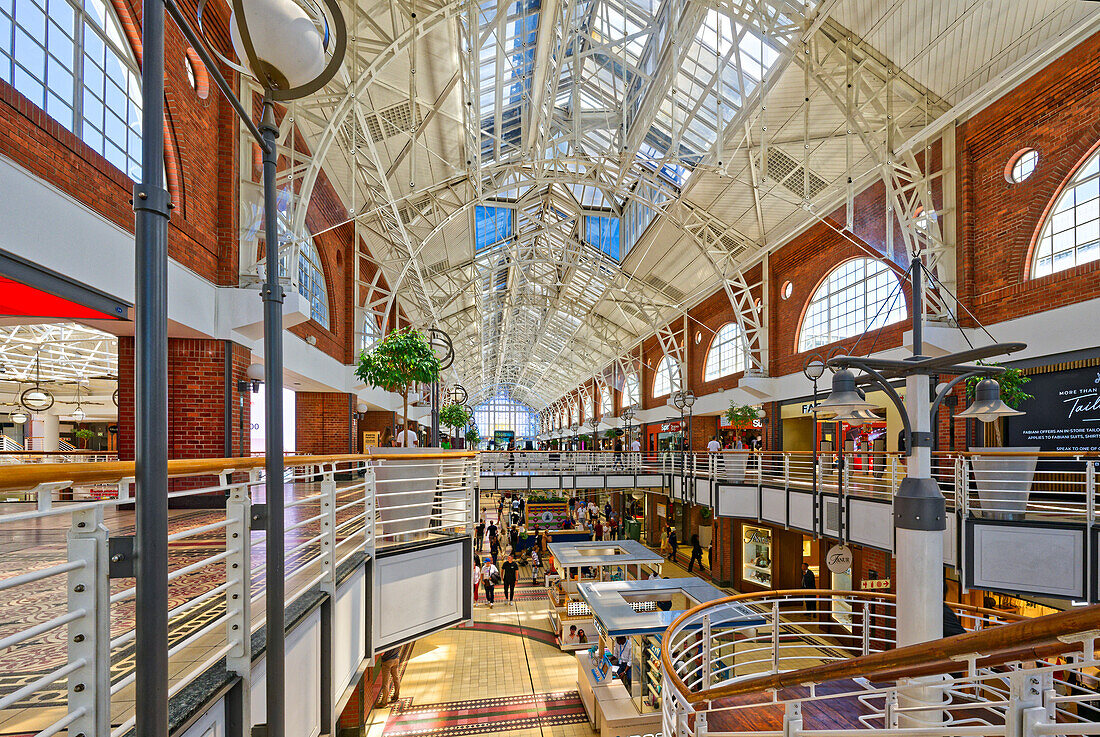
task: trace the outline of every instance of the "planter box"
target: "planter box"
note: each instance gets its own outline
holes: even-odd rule
[[[977,455],[971,458],[975,495],[981,513],[976,515],[986,519],[1007,520],[1020,520],[1024,518],[1037,463],[1038,456],[998,455],[1008,452],[1021,453],[1038,453],[1039,447],[1011,447],[993,448],[977,447],[968,449],[973,453],[990,455]]]

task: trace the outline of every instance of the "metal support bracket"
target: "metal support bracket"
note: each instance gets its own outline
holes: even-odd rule
[[[158,188],[148,185],[137,183],[133,189],[133,207],[134,211],[147,210],[169,219],[170,211],[174,208],[169,191],[164,188]]]
[[[910,443],[912,447],[931,447],[933,444],[934,435],[932,432],[914,431],[910,433]]]
[[[946,502],[935,480],[928,478],[915,478],[907,477],[901,481],[894,499],[893,509],[895,528],[928,531],[941,531],[946,529]]]
[[[268,512],[267,503],[252,503],[250,511],[250,529],[253,531],[266,531],[266,527]]]
[[[108,542],[108,575],[110,579],[135,577],[135,538],[131,535],[121,537],[109,537]]]

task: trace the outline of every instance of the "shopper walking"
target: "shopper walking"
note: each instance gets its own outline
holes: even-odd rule
[[[491,558],[486,558],[483,566],[481,570],[482,576],[482,584],[484,588],[487,601],[490,609],[493,608],[494,600],[495,586],[500,582],[500,575],[497,567]]]
[[[510,604],[514,603],[514,596],[518,573],[518,566],[514,561],[512,555],[508,555],[502,566],[502,575],[505,595],[506,599]]]
[[[481,552],[483,548],[485,531],[486,527],[484,515],[479,521],[476,527],[475,545],[475,549],[477,552]]]
[[[801,573],[800,588],[810,590],[817,588],[816,576],[805,561],[801,565],[802,575]],[[806,608],[808,612],[815,612],[817,608],[817,601],[808,595],[807,597]]]
[[[669,529],[668,540],[670,552],[669,560],[675,562],[678,550],[678,541],[675,529],[670,526]]]
[[[702,568],[702,549],[698,534],[693,534],[691,539],[692,549],[688,567],[687,570],[689,573],[693,571],[694,564],[698,562]]]
[[[398,700],[401,683],[400,658],[401,647],[398,646],[384,652],[379,660],[382,680],[379,694],[380,700],[376,706],[383,707]],[[392,695],[388,694],[392,687]]]

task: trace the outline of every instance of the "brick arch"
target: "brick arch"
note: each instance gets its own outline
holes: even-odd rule
[[[1094,156],[1100,156],[1100,124],[1095,124],[1093,128],[1092,143],[1086,143],[1090,138],[1084,138],[1079,146],[1085,149],[1083,154],[1078,155],[1075,162],[1061,178],[1053,194],[1047,198],[1035,225],[1027,247],[1023,267],[1022,277],[1024,281],[1031,280],[1036,247],[1043,231],[1048,222],[1056,202],[1061,198],[1067,187],[1085,165],[1091,161]],[[1058,272],[1054,272],[1048,276],[1054,276],[1058,274],[1069,275],[1075,271],[1071,268]],[[1044,158],[1041,150],[1037,149],[1039,153],[1039,164],[1043,163]]]
[[[180,212],[184,212],[182,177],[178,146],[170,116],[170,98],[166,93],[165,100],[165,112],[163,121],[165,170],[168,182],[164,183],[169,192],[170,198]],[[143,67],[143,45],[141,40],[140,27],[131,10],[124,0],[110,0],[110,4],[129,43],[139,68]]]
[[[703,353],[703,359],[700,364],[698,377],[692,377],[697,379],[700,385],[707,383],[706,376],[706,369],[709,362],[710,354],[719,333],[729,325],[739,325],[735,320],[728,320],[712,330],[712,334],[706,345],[706,348]],[[714,379],[713,381],[732,377],[739,373],[743,374],[745,369]],[[743,362],[747,362],[749,356],[743,355],[742,358]],[[742,341],[744,341],[744,332],[742,329]]]
[[[799,355],[804,352],[800,349],[801,335],[805,318],[809,305],[827,279],[838,269],[849,262],[861,259],[868,260],[876,260],[870,253],[849,255],[836,262],[823,272],[809,292],[802,305],[794,334],[794,340],[791,355]],[[884,263],[901,283],[901,297],[904,301],[907,316],[911,313],[910,300],[906,292],[905,282],[902,278],[904,273],[894,261],[882,255],[878,260]],[[828,344],[831,345],[841,343],[848,338]],[[889,325],[875,329],[881,330]]]

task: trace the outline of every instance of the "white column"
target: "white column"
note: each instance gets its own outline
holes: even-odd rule
[[[942,638],[942,608],[944,597],[943,572],[943,534],[942,530],[910,529],[904,520],[900,520],[896,530],[897,602],[897,641],[898,647]],[[929,377],[925,375],[913,375],[906,378],[906,405],[913,433],[931,433],[929,391]],[[907,461],[907,479],[931,479],[931,446],[922,444],[913,446]]]
[[[31,415],[31,443],[28,449],[55,452],[59,450],[59,416],[54,414],[39,413]]]

